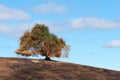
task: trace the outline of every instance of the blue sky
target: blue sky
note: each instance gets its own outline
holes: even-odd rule
[[[50,28],[51,33],[54,33],[60,37],[64,38],[67,44],[71,45],[71,50],[69,56],[69,58],[54,58],[52,59],[68,62],[77,63],[79,64],[92,66],[111,69],[120,71],[120,64],[119,66],[120,56],[120,1],[118,0],[6,0],[0,0],[0,52],[0,56],[3,57],[19,57],[19,56],[15,54],[15,50],[19,47],[19,38],[23,33],[24,31],[29,30],[33,27],[36,23],[45,24]],[[40,56],[36,58],[44,58]]]

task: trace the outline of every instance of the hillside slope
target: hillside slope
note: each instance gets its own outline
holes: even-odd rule
[[[38,60],[15,58],[0,58],[0,80],[120,80],[120,72],[116,71],[109,70],[105,69],[98,68],[86,66],[76,64],[61,62],[50,61]]]

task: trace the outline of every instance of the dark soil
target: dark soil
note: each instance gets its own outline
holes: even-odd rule
[[[38,60],[29,59],[19,58],[0,58],[0,80],[120,80],[120,73],[119,71],[115,71],[99,68],[92,67],[86,66],[75,64],[62,62],[54,61]]]

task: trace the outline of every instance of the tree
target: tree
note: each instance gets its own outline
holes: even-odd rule
[[[36,24],[31,31],[27,31],[22,35],[24,36],[20,37],[20,45],[19,49],[16,50],[16,54],[20,54],[24,56],[30,56],[41,55],[47,57],[44,59],[49,60],[50,60],[50,57],[59,57],[63,56],[64,57],[68,57],[69,49],[70,51],[70,46],[68,45],[66,45],[65,41],[61,38],[58,37],[54,34],[50,33],[49,29],[46,25],[42,24]]]

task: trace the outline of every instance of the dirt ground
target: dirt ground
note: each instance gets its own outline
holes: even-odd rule
[[[0,58],[0,80],[120,80],[120,73],[119,71],[115,71],[99,68],[98,68],[87,66],[76,64],[69,63],[65,62],[52,61],[38,60],[29,59],[19,58]]]

